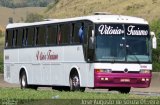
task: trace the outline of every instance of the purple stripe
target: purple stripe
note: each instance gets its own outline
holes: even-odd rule
[[[100,88],[100,87],[104,88],[107,87],[105,88],[110,87],[129,87],[142,88],[146,88],[150,86],[150,85],[152,74],[148,74],[132,73],[96,73],[95,71],[94,76],[94,87],[96,88]],[[129,81],[124,82],[124,81],[122,82],[121,80],[124,79],[131,80],[128,82]],[[142,78],[149,79],[149,81],[142,81]],[[101,80],[101,78],[108,78],[108,80]]]

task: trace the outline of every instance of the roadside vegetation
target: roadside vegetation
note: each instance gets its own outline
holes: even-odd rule
[[[157,49],[153,49],[152,55],[153,67],[153,71],[156,72],[160,72],[160,19],[155,19],[157,20],[153,20],[150,24],[150,30],[154,32],[155,32],[157,40]]]
[[[21,103],[23,103],[25,105],[48,105],[49,104],[53,105],[53,103],[58,103],[66,105],[72,104],[71,105],[76,105],[80,104],[82,105],[81,101],[83,100],[81,99],[86,99],[87,101],[92,99],[95,100],[101,99],[102,100],[119,100],[123,101],[130,100],[151,100],[159,100],[160,98],[160,97],[156,96],[144,96],[128,94],[111,93],[103,92],[70,92],[62,91],[64,92],[53,90],[45,90],[41,89],[36,91],[37,90],[33,90],[27,89],[23,90],[16,88],[0,88],[0,99],[4,99],[5,102],[8,98],[8,100],[13,101],[14,99]],[[76,100],[75,102],[76,99],[78,103],[76,104],[75,104]],[[65,99],[69,99],[68,101]],[[68,103],[70,104],[66,104],[66,102]],[[66,100],[61,100],[64,99]],[[29,103],[31,104],[26,104]],[[86,104],[89,105],[91,104]],[[100,105],[102,105],[101,103]]]
[[[35,22],[42,21],[44,18],[44,16],[40,14],[36,13],[31,13],[27,14],[25,21],[26,22]]]

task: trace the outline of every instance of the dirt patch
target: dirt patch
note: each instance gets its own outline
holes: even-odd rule
[[[2,88],[7,87],[19,87],[19,85],[15,84],[11,84],[4,81],[4,78],[2,74],[0,74],[0,87],[4,87]]]

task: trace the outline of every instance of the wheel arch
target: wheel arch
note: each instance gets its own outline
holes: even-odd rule
[[[19,72],[19,80],[20,80],[22,73],[25,72],[27,77],[27,81],[28,79],[28,73],[26,68],[25,67],[21,67],[20,71]]]

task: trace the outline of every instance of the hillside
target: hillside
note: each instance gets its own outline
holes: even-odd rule
[[[8,23],[9,18],[12,17],[14,22],[23,22],[23,19],[24,21],[27,15],[28,14],[33,13],[37,14],[36,13],[40,14],[44,14],[44,12],[46,8],[44,7],[32,7],[18,8],[13,9],[4,7],[0,7],[1,18],[0,19],[0,27],[3,27],[4,28]]]
[[[98,11],[109,12],[113,14],[118,14],[136,16],[141,17],[146,19],[150,21],[154,19],[160,18],[160,0],[59,0],[59,2],[51,8],[51,6],[50,5],[50,9],[47,14],[52,18],[62,18],[78,16],[87,15],[91,14]]]

